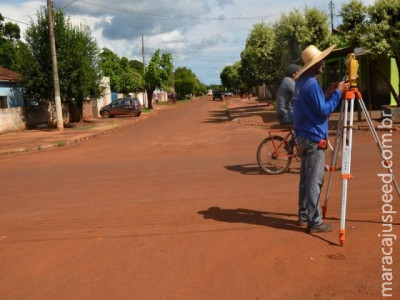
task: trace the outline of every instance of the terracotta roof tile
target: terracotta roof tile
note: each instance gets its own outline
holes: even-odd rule
[[[22,75],[18,73],[12,71],[8,69],[1,67],[0,68],[0,80],[3,81],[10,81],[14,82],[20,79],[21,79]]]

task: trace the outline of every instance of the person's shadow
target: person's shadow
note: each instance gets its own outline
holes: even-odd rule
[[[244,209],[240,208],[236,209],[222,209],[218,207],[211,207],[206,210],[197,212],[202,215],[203,215],[204,219],[211,219],[222,222],[237,223],[242,223],[265,226],[283,230],[288,230],[301,232],[306,233],[306,228],[298,226],[297,222],[297,215],[293,214],[266,212]],[[325,241],[332,245],[339,245],[322,237],[313,235],[313,236]],[[290,219],[288,217],[295,217],[296,220]]]
[[[223,222],[238,223],[244,223],[265,226],[271,227],[279,229],[298,231],[304,231],[304,228],[299,227],[296,221],[287,218],[283,218],[282,216],[291,217],[295,217],[295,215],[278,213],[264,212],[240,208],[236,209],[222,209],[218,207],[211,207],[204,211],[199,211],[198,213],[203,215],[205,219],[212,219]]]

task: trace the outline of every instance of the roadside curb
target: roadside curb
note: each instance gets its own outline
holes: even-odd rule
[[[132,126],[147,119],[147,118],[158,115],[163,112],[179,106],[179,105],[162,105],[155,107],[150,112],[142,113],[139,118],[131,120],[118,120],[119,124],[110,125],[110,123],[103,123],[99,122],[92,128],[74,132],[70,129],[66,129],[64,132],[72,133],[68,136],[59,135],[55,138],[56,135],[61,133],[54,130],[48,133],[41,132],[35,133],[25,129],[22,133],[27,135],[27,139],[23,141],[28,145],[24,146],[17,146],[12,149],[2,150],[0,147],[0,156],[4,156],[14,154],[20,154],[24,153],[44,150],[52,148],[65,147],[71,146],[83,142],[112,131],[121,129],[125,127]],[[15,132],[9,133],[18,136],[19,133]],[[13,141],[14,138],[9,138],[8,142]],[[52,140],[51,142],[47,141],[48,139]],[[15,143],[18,144],[17,138]],[[34,141],[27,141],[31,139]],[[1,135],[0,140],[1,142]]]

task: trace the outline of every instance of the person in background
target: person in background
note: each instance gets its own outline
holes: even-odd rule
[[[322,52],[313,45],[309,45],[301,54],[304,65],[299,71],[296,78],[296,83],[293,101],[294,128],[301,158],[300,176],[298,200],[298,225],[303,226],[307,224],[307,232],[312,233],[327,232],[332,231],[332,225],[323,222],[321,209],[319,201],[324,175],[324,159],[328,136],[328,117],[336,108],[340,102],[343,94],[349,89],[349,84],[343,81],[337,84],[326,100],[326,98],[317,79],[319,74],[323,73],[323,59],[335,48],[335,44]]]
[[[276,103],[276,107],[278,119],[281,125],[289,125],[293,124],[293,96],[295,88],[295,78],[300,68],[295,64],[290,64],[286,70],[284,77],[282,81],[278,90]]]

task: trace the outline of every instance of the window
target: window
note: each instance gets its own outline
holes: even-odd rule
[[[7,96],[0,96],[0,108],[3,109],[8,108],[8,105]]]

